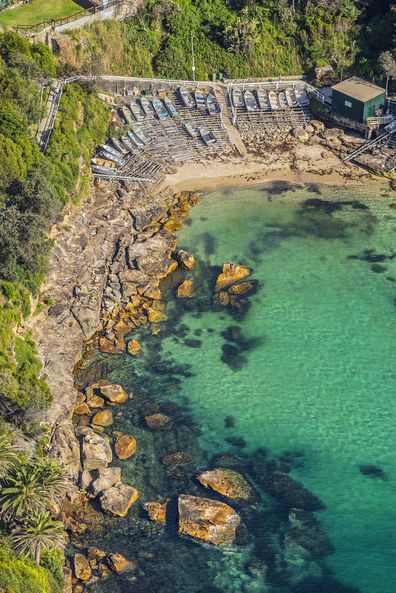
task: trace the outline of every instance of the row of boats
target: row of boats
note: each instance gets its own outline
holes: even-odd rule
[[[91,160],[91,167],[94,174],[107,175],[115,175],[118,169],[124,165],[129,156],[138,154],[142,149],[153,141],[153,138],[146,134],[142,127],[134,124],[131,129],[126,132],[120,139],[116,138],[112,138],[110,142],[99,147],[98,155]]]
[[[136,155],[152,142],[153,138],[144,131],[141,126],[135,124],[120,138],[112,138],[109,143],[100,146],[97,156],[91,159],[91,164],[92,172],[97,175],[108,176],[115,176],[117,172],[126,162],[131,155]],[[207,147],[217,142],[217,139],[211,131],[205,128],[194,128],[190,123],[184,123],[183,126],[186,134],[193,139],[200,138]]]
[[[161,99],[156,95],[150,98],[143,96],[141,98],[131,101],[119,109],[119,113],[124,121],[128,124],[135,122],[142,122],[146,116],[153,115],[161,120],[169,117],[176,118],[180,117],[180,113],[174,102],[168,96]],[[214,92],[206,95],[200,91],[189,92],[183,87],[179,87],[176,92],[183,105],[188,108],[198,108],[199,110],[206,111],[211,115],[215,115],[221,112],[220,105]]]
[[[253,112],[261,110],[268,111],[275,111],[291,109],[292,108],[308,106],[310,102],[304,88],[297,88],[282,90],[277,92],[273,90],[258,89],[253,91],[247,90],[243,91],[237,87],[233,87],[231,91],[231,100],[234,108],[244,108],[249,112]]]

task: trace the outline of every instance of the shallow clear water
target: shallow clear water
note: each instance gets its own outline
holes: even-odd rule
[[[388,254],[393,251],[396,220],[390,213],[387,202],[369,201],[370,211],[348,210],[333,215],[351,224],[342,239],[318,237],[315,223],[300,236],[276,240],[268,231],[274,226],[296,221],[297,197],[307,198],[305,190],[276,196],[269,202],[266,192],[248,188],[205,197],[192,215],[193,224],[181,232],[179,244],[214,265],[233,260],[250,263],[261,286],[242,325],[245,337],[263,337],[263,343],[247,354],[247,364],[236,373],[220,361],[221,343],[218,334],[206,337],[202,348],[194,350],[194,357],[187,349],[169,344],[169,349],[178,361],[192,363],[197,374],[183,382],[183,390],[203,431],[202,443],[211,450],[224,446],[224,415],[236,416],[236,432],[245,438],[250,448],[265,446],[274,451],[296,449],[305,452],[306,464],[293,474],[323,500],[329,509],[320,516],[337,550],[331,562],[341,580],[358,586],[366,593],[390,593],[395,591],[394,562],[396,546],[395,395],[395,349],[396,341],[395,306],[396,286],[386,277],[396,275],[396,262],[386,262],[387,271],[375,274],[366,261],[347,260],[348,256],[369,249]],[[389,474],[389,481],[367,478],[358,471],[358,464],[377,464]],[[229,323],[214,314],[198,319],[183,319],[189,327],[218,327]],[[356,192],[321,188],[323,198],[362,199]],[[210,233],[215,239],[215,251],[206,258],[204,233]]]
[[[325,187],[275,187],[236,189],[205,195],[178,236],[178,245],[194,253],[199,265],[190,275],[195,276],[199,300],[208,290],[204,280],[226,261],[248,262],[259,285],[246,314],[234,317],[229,311],[170,300],[167,310],[177,316],[177,323],[155,339],[161,342],[160,359],[184,366],[190,376],[180,376],[175,385],[164,382],[158,394],[186,406],[201,431],[199,443],[209,456],[223,451],[254,456],[258,447],[265,447],[275,456],[287,450],[301,453],[303,462],[293,467],[290,475],[319,497],[327,508],[316,515],[335,547],[335,553],[325,560],[337,579],[366,593],[395,593],[396,510],[395,429],[396,259],[391,259],[395,245],[396,215],[389,207],[390,198],[380,196],[380,192]],[[107,377],[134,385],[151,371],[145,354],[138,362],[122,357],[107,358]],[[222,350],[226,339],[220,334],[232,324],[242,331],[236,367],[223,361]],[[383,471],[375,477],[361,474],[359,465],[375,465]],[[324,200],[351,201],[333,212]],[[224,439],[241,436],[247,444],[241,449]],[[276,591],[312,592],[310,587],[280,588]],[[183,338],[173,330],[180,322],[186,326]],[[327,587],[314,589],[328,593],[344,589]],[[391,256],[383,261],[371,261],[379,254]],[[370,257],[352,258],[373,249]],[[267,592],[265,585],[251,591]],[[160,372],[152,372],[153,385]],[[150,387],[142,381],[143,392]],[[242,560],[236,570],[244,570]],[[192,583],[190,591],[199,591]]]

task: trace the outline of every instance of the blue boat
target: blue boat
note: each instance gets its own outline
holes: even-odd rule
[[[169,116],[168,112],[165,108],[163,103],[157,98],[153,98],[152,101],[152,105],[154,110],[156,114],[159,119],[163,119]]]
[[[206,102],[204,94],[201,91],[197,90],[194,93],[195,103],[196,101],[197,108],[201,110],[205,110],[206,108]]]

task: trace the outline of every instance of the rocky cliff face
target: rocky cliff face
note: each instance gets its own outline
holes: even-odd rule
[[[141,194],[138,200],[136,191],[128,191],[127,187],[116,188],[99,184],[79,209],[66,214],[62,224],[52,232],[55,243],[49,262],[47,277],[42,296],[48,296],[54,303],[48,311],[32,318],[30,324],[53,396],[53,402],[44,419],[46,423],[53,427],[52,445],[54,454],[69,468],[73,476],[77,476],[79,460],[74,458],[76,445],[73,441],[73,431],[69,425],[77,394],[74,385],[73,369],[82,356],[83,343],[100,329],[102,313],[107,315],[130,298],[130,283],[122,281],[122,273],[129,269],[126,258],[139,260],[155,257],[151,250],[157,245],[143,246],[140,231],[165,213],[172,203],[171,193],[163,192],[149,198]]]

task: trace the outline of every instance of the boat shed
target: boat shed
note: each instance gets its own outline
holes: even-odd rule
[[[332,113],[360,122],[366,122],[368,118],[376,115],[379,109],[384,108],[385,104],[386,94],[384,89],[363,79],[356,77],[352,77],[337,84],[332,87]]]

